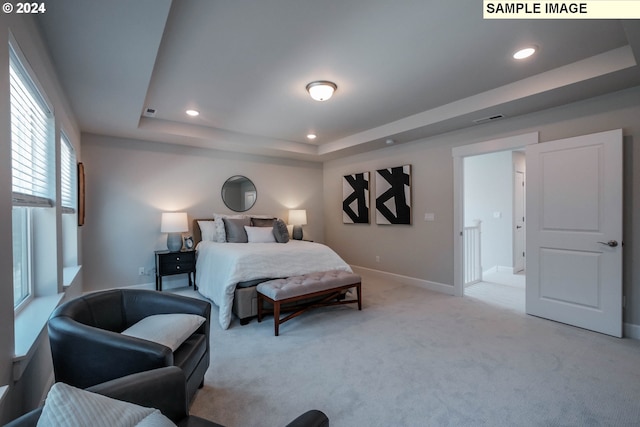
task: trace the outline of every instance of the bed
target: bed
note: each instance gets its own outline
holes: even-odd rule
[[[196,282],[200,293],[214,302],[219,308],[219,323],[224,330],[230,326],[232,311],[244,323],[257,315],[257,297],[255,286],[261,282],[275,278],[281,278],[329,270],[342,270],[352,272],[351,268],[339,255],[326,245],[307,241],[290,240],[285,243],[233,243],[217,241],[205,235],[200,226],[204,226],[203,222],[212,220],[194,220],[194,239],[197,243]]]

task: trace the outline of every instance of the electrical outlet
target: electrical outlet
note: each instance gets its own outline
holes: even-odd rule
[[[375,258],[377,263],[378,262],[379,264],[380,260],[380,256],[376,256]]]
[[[138,273],[140,277],[141,276],[145,275],[145,271],[144,267],[139,267]]]

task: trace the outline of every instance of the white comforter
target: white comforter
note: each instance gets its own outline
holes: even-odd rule
[[[352,271],[349,265],[330,248],[322,244],[304,241],[291,240],[287,243],[222,243],[203,241],[198,244],[197,249],[196,279],[199,291],[204,296],[212,300],[219,308],[219,323],[223,329],[228,329],[230,322],[235,286],[239,282],[263,278],[279,278],[330,270],[339,270]]]

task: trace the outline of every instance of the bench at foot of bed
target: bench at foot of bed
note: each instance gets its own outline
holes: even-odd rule
[[[263,315],[267,312],[264,306],[265,301],[273,305],[272,312],[274,316],[274,328],[275,336],[279,336],[279,325],[298,316],[308,310],[316,307],[349,304],[358,304],[358,311],[362,309],[361,298],[361,277],[353,273],[339,270],[332,270],[323,272],[313,273],[281,279],[276,279],[260,283],[257,287],[257,297],[258,321],[261,322]],[[352,288],[356,288],[356,299],[343,299],[344,292]],[[280,319],[283,304],[287,306],[285,311],[292,311],[292,313]],[[313,302],[303,302],[313,297]]]

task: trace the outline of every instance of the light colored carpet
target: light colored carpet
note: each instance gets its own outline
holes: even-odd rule
[[[363,279],[363,311],[351,306],[333,307],[312,311],[281,326],[281,336],[274,338],[272,318],[242,326],[235,319],[229,329],[223,332],[216,321],[212,321],[211,366],[191,408],[191,413],[231,427],[283,426],[307,409],[316,408],[328,414],[332,427],[393,426],[634,426],[640,423],[640,341],[618,339],[545,320],[488,304],[473,298],[449,296],[365,275]],[[218,311],[214,305],[211,318],[217,319]]]

